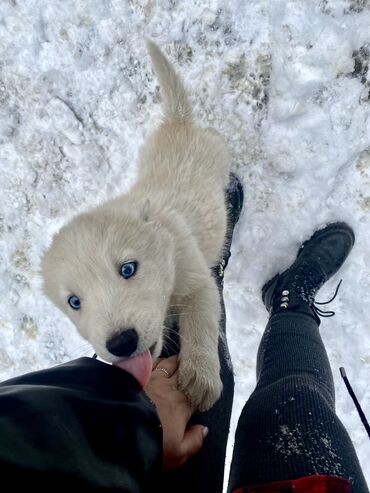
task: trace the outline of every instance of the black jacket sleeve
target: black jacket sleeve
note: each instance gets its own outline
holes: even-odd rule
[[[53,368],[23,375],[0,384],[0,480],[2,485],[9,484],[13,492],[25,487],[29,490],[34,487],[39,491],[73,491],[93,491],[137,493],[147,491],[157,481],[161,470],[162,454],[162,429],[154,407],[131,375],[120,369],[90,358],[82,358]]]

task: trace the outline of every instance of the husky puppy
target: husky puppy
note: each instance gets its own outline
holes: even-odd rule
[[[220,262],[226,230],[226,210],[224,192],[229,178],[230,158],[224,139],[213,129],[199,127],[194,123],[190,104],[182,82],[168,60],[153,42],[148,41],[147,45],[163,96],[163,121],[143,145],[139,157],[137,180],[129,192],[74,218],[59,231],[42,259],[42,272],[45,293],[73,322],[82,336],[88,340],[102,359],[127,369],[144,385],[149,379],[153,360],[159,356],[168,335],[166,324],[171,315],[177,317],[181,349],[179,355],[179,385],[197,410],[208,410],[219,397],[222,389],[219,371],[218,345],[220,306],[219,294],[210,269]]]

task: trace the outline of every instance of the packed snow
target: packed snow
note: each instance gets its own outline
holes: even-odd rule
[[[244,209],[236,231],[225,282],[228,338],[236,377],[235,400],[228,457],[232,449],[232,437],[241,408],[255,386],[256,350],[268,317],[259,293],[266,279],[290,265],[300,244],[317,228],[337,219],[349,222],[356,232],[356,245],[340,272],[319,292],[318,301],[330,298],[340,278],[344,280],[337,297],[330,306],[337,316],[322,321],[321,331],[334,372],[338,414],[350,433],[367,481],[370,477],[370,442],[338,372],[343,365],[365,413],[370,416],[370,77],[368,70],[370,55],[370,2],[366,0],[259,0],[247,1],[186,0],[2,0],[0,4],[0,295],[0,380],[94,353],[69,322],[42,294],[39,272],[40,260],[54,233],[75,214],[129,189],[135,179],[138,148],[160,120],[160,92],[143,42],[146,35],[158,43],[174,63],[190,91],[195,114],[202,125],[214,127],[226,136],[233,159],[233,169],[242,179],[246,193]]]

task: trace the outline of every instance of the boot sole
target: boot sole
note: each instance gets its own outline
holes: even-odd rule
[[[270,288],[277,280],[280,275],[280,273],[278,273],[271,279],[267,282],[266,282],[262,288],[262,298],[264,305],[265,303],[265,299],[266,295]]]
[[[233,221],[232,227],[234,227],[238,221],[239,220],[244,203],[244,188],[239,178],[235,173],[231,172],[230,171],[229,185],[232,184],[232,189],[236,194],[238,203],[236,204],[232,204],[232,209],[236,210],[236,214],[235,221]]]

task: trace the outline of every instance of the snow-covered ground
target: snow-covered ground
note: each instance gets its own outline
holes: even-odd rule
[[[256,350],[268,316],[260,298],[261,285],[273,274],[290,264],[300,243],[326,222],[338,219],[348,221],[356,231],[357,242],[342,271],[321,290],[318,299],[324,300],[331,296],[340,277],[344,282],[332,306],[337,316],[323,321],[321,330],[334,371],[338,414],[349,431],[368,481],[370,477],[370,443],[338,372],[344,366],[365,412],[370,416],[370,81],[368,70],[370,55],[370,2],[366,0],[230,0],[226,2],[206,0],[1,0],[0,14],[0,379],[43,368],[92,352],[70,324],[43,296],[38,271],[40,259],[54,232],[75,213],[127,190],[135,179],[137,149],[159,120],[158,90],[144,45],[144,35],[156,40],[175,63],[189,88],[199,121],[224,133],[229,142],[234,169],[242,177],[247,197],[235,238],[225,282],[229,342],[237,380],[232,432],[243,403],[254,387]]]

